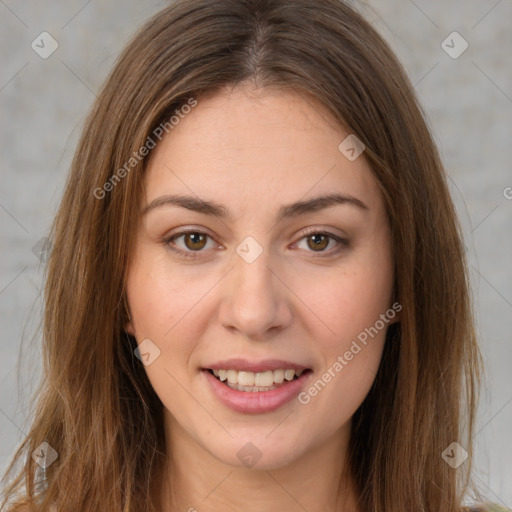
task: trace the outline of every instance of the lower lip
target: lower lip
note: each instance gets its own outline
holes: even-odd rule
[[[213,392],[222,403],[234,411],[247,414],[252,413],[262,413],[274,411],[295,398],[304,386],[306,381],[312,373],[310,370],[306,371],[298,378],[291,381],[287,381],[277,388],[268,391],[250,392],[239,391],[231,388],[216,378],[207,370],[201,370],[210,385]]]

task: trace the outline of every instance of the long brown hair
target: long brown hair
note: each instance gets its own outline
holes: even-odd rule
[[[400,322],[389,327],[381,365],[373,387],[354,417],[348,459],[356,481],[360,508],[364,512],[414,511],[459,512],[471,470],[471,443],[481,362],[474,331],[462,238],[438,153],[409,80],[387,44],[359,13],[340,0],[177,0],[147,22],[122,53],[87,119],[53,229],[53,248],[47,268],[43,341],[43,381],[38,392],[38,406],[30,432],[17,451],[7,473],[24,454],[25,464],[5,493],[19,504],[37,504],[37,510],[47,511],[54,502],[60,510],[156,511],[165,454],[162,406],[133,351],[137,342],[126,334],[125,279],[137,232],[143,173],[148,158],[134,158],[158,126],[189,101],[250,80],[259,87],[283,87],[308,93],[327,108],[334,120],[354,133],[366,145],[364,155],[383,194],[391,227],[395,259],[395,297],[403,306]],[[33,480],[37,466],[30,454],[46,441],[59,455],[46,471],[47,488],[39,493]],[[466,461],[457,471],[444,461],[441,454],[454,441],[469,453]],[[8,510],[20,510],[13,503]]]

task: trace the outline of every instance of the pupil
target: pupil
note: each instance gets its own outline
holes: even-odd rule
[[[327,238],[325,235],[321,234],[310,235],[310,239],[313,243],[312,248],[316,249],[320,248],[321,249],[325,249],[326,245]]]
[[[204,245],[204,240],[205,238],[203,234],[197,233],[188,233],[186,236],[186,240],[191,242],[191,244],[187,244],[187,247],[188,245],[190,249],[201,249]]]

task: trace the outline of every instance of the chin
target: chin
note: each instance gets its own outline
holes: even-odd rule
[[[231,438],[221,445],[217,443],[213,446],[205,446],[216,459],[225,464],[242,469],[269,470],[281,468],[293,463],[298,457],[297,443],[293,441],[293,437],[287,436],[288,444],[283,444],[282,442],[268,439],[268,431],[266,428],[264,433],[259,433],[252,436],[248,435],[236,438]]]

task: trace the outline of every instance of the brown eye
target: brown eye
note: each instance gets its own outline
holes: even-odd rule
[[[165,247],[181,256],[192,258],[199,257],[203,253],[207,252],[207,250],[215,247],[214,240],[206,233],[199,231],[189,230],[191,231],[183,231],[166,238],[162,240]],[[211,245],[207,246],[209,242]]]
[[[207,238],[205,234],[193,232],[183,234],[185,246],[189,249],[193,251],[195,250],[199,250],[203,249],[206,244]]]
[[[315,251],[322,251],[329,245],[329,241],[330,237],[320,233],[314,234],[307,237],[308,242],[308,246]]]
[[[350,244],[349,240],[340,237],[330,232],[316,231],[310,230],[305,233],[298,243],[298,247],[310,253],[317,253],[318,256],[332,256],[341,252],[344,250],[349,248]]]

